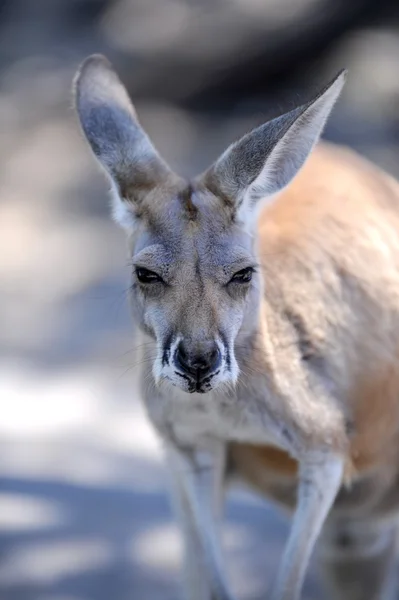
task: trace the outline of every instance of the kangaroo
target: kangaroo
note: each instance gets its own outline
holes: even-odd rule
[[[317,541],[330,588],[340,600],[386,600],[394,561],[399,492],[399,185],[393,178],[350,150],[318,141],[326,121],[344,85],[346,71],[341,72],[315,99],[253,130],[231,146],[201,175],[187,182],[170,170],[141,128],[127,92],[107,59],[95,54],[84,61],[75,78],[75,103],[83,132],[110,182],[114,217],[127,233],[131,271],[131,300],[133,320],[144,340],[141,387],[148,415],[163,443],[173,483],[172,494],[185,544],[186,591],[188,600],[233,600],[224,571],[218,532],[225,485],[234,475],[246,481],[268,497],[293,509],[291,528],[278,571],[267,597],[271,600],[299,600],[309,561]]]

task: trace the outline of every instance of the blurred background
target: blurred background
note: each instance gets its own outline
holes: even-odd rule
[[[70,82],[80,61],[91,52],[104,52],[113,62],[134,98],[141,120],[160,151],[179,173],[191,175],[206,167],[232,141],[252,127],[308,99],[342,67],[350,69],[348,82],[324,136],[354,147],[396,176],[399,172],[399,2],[383,0],[0,0],[0,599],[5,600],[156,600],[177,599],[180,541],[167,499],[168,482],[157,441],[146,419],[136,387],[133,338],[126,297],[128,273],[123,234],[109,219],[106,185],[81,137],[72,109]],[[230,493],[225,531],[226,554],[233,586],[240,598],[261,597],[277,564],[287,529],[286,517],[244,489]],[[315,566],[307,579],[307,600],[318,597],[318,578]]]

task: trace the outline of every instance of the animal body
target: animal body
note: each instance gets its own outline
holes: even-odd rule
[[[326,575],[337,600],[386,600],[394,561],[399,488],[399,185],[394,179],[348,149],[318,142],[324,126],[345,81],[343,72],[313,100],[257,128],[229,147],[207,171],[189,182],[172,173],[141,128],[125,88],[106,59],[95,54],[84,62],[75,81],[76,106],[84,134],[111,183],[115,218],[127,231],[132,269],[131,299],[133,319],[143,337],[142,391],[149,416],[163,442],[172,477],[174,498],[186,549],[187,598],[191,600],[232,600],[233,596],[224,573],[217,530],[224,485],[233,474],[247,481],[262,493],[293,510],[292,525],[278,572],[267,597],[271,600],[298,600],[315,542],[320,541]]]

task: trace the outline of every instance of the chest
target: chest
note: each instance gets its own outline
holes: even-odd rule
[[[175,442],[184,446],[191,445],[199,447],[207,445],[207,441],[212,438],[228,442],[248,443],[281,447],[284,442],[282,432],[285,426],[271,415],[266,403],[257,401],[254,397],[237,394],[226,396],[219,393],[211,394],[191,394],[181,393],[175,388],[171,388],[168,394],[162,393],[156,400],[149,394],[146,399],[147,410],[151,419],[159,430],[171,436]]]

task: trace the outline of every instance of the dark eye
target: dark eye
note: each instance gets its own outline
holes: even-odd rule
[[[137,278],[139,282],[144,284],[163,283],[163,281],[161,277],[156,273],[152,271],[142,267],[137,267],[135,271],[136,273]]]
[[[251,281],[254,269],[252,268],[254,267],[247,267],[235,273],[231,279],[229,283],[248,283]]]

